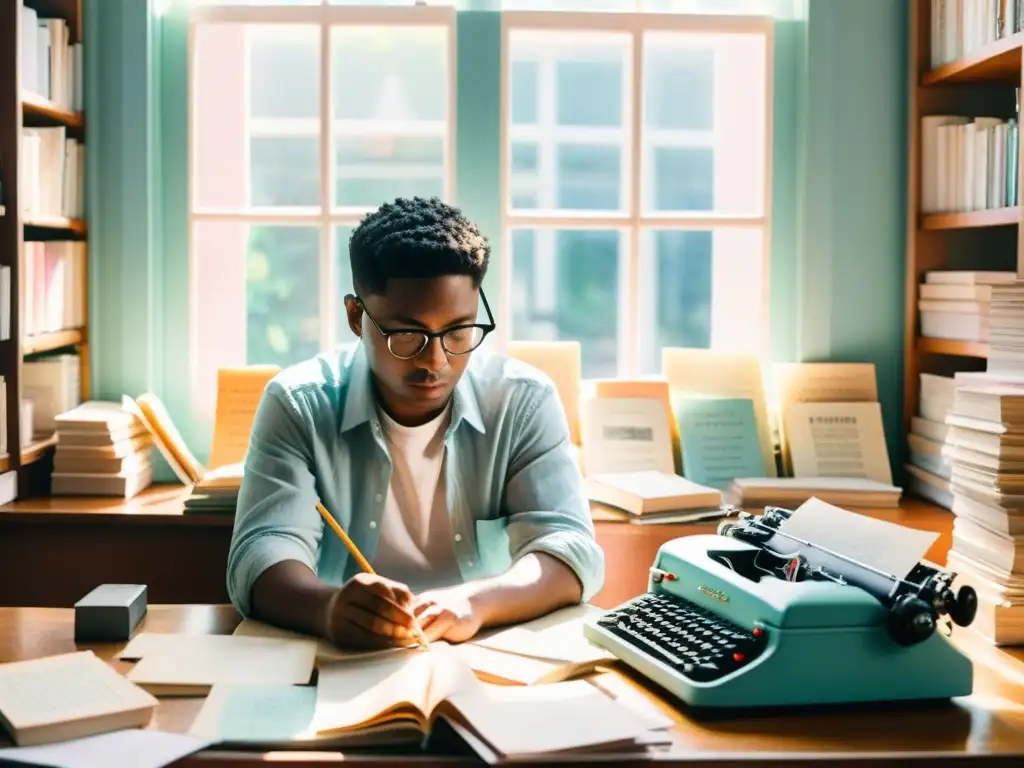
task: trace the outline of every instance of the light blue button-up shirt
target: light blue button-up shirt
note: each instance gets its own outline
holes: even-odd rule
[[[319,498],[372,565],[392,467],[375,404],[368,362],[360,342],[338,353],[325,354],[284,370],[269,383],[259,407],[246,457],[227,569],[228,596],[243,616],[250,615],[250,592],[259,574],[285,559],[305,563],[327,582],[341,584],[360,570],[358,564],[314,507]],[[565,415],[553,383],[538,370],[512,359],[477,350],[454,391],[451,418],[445,437],[444,481],[455,554],[464,581],[500,574],[528,552],[547,552],[570,567],[582,583],[582,601],[588,601],[604,584],[604,556],[595,539],[589,504],[571,444]]]

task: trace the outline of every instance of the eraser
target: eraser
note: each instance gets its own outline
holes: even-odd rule
[[[122,584],[102,584],[75,603],[75,642],[124,642],[129,640],[132,634],[147,612],[147,589],[145,585]]]

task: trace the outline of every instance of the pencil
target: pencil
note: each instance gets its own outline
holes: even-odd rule
[[[335,519],[318,499],[316,504],[318,512],[341,540],[363,570],[365,572],[372,575],[376,574],[369,562],[363,555],[355,544]],[[423,648],[429,650],[429,644],[417,618],[413,617],[414,624],[413,628],[419,642]]]

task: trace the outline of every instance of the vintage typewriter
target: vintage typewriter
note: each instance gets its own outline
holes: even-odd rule
[[[955,575],[921,562],[905,577],[887,574],[808,541],[798,540],[779,529],[792,512],[768,506],[760,516],[733,509],[714,535],[693,535],[664,543],[650,572],[648,592],[616,608],[585,620],[584,635],[694,708],[730,708],[939,699],[970,694],[973,681],[972,663],[946,639],[954,624],[968,626],[977,611],[977,596],[970,587],[952,588]]]

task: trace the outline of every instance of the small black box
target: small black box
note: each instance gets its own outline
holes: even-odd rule
[[[75,604],[75,641],[89,643],[124,642],[129,640],[133,632],[147,612],[147,589],[145,585],[120,584],[103,584],[93,590]]]

